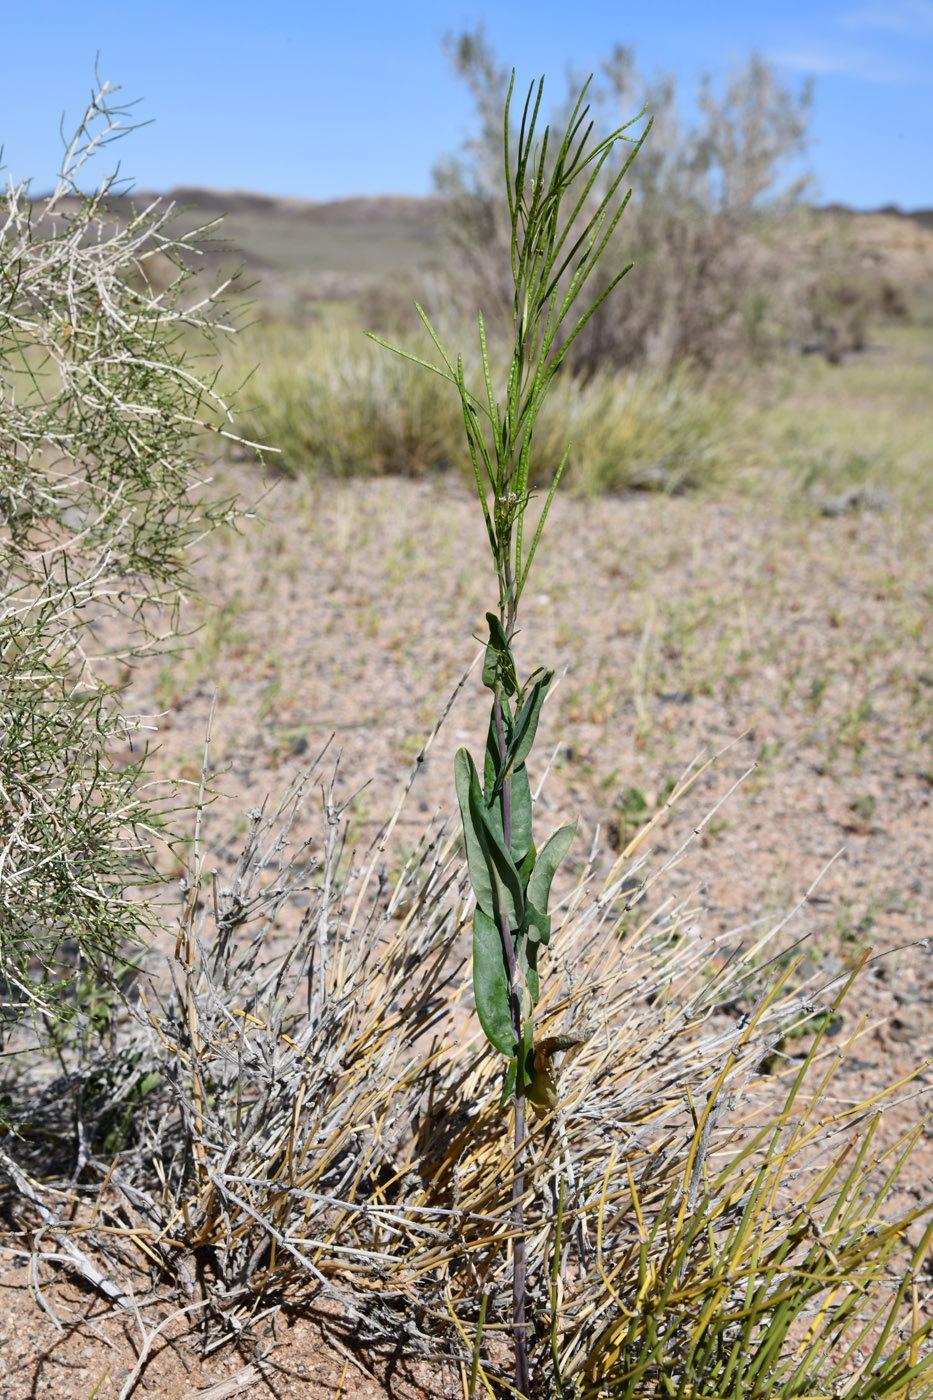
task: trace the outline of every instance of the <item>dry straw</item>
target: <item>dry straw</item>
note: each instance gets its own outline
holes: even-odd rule
[[[501,1393],[515,1232],[510,1195],[516,1152],[500,1131],[499,1070],[474,1016],[463,935],[473,904],[456,837],[447,829],[430,832],[394,883],[388,879],[391,833],[358,858],[349,854],[333,770],[325,756],[272,813],[257,812],[229,880],[211,873],[200,832],[167,982],[155,976],[142,990],[96,1098],[87,1097],[83,1131],[90,1143],[120,1121],[119,1155],[86,1154],[87,1186],[68,1193],[81,1207],[68,1241],[104,1261],[126,1297],[172,1281],[186,1302],[206,1289],[205,1347],[242,1335],[282,1302],[318,1299],[333,1325],[344,1316],[356,1342],[401,1341],[408,1354],[463,1365],[466,1386]],[[924,1258],[931,1231],[928,1204],[892,1220],[884,1207],[920,1129],[881,1151],[874,1146],[883,1105],[918,1092],[907,1082],[866,1103],[836,1102],[832,1082],[861,1027],[839,1048],[825,1040],[829,1018],[775,1077],[761,1068],[786,1032],[841,1004],[851,977],[822,988],[801,985],[794,960],[770,984],[762,972],[780,930],[707,940],[687,907],[664,903],[662,883],[638,860],[643,832],[600,884],[589,870],[562,897],[549,984],[537,1011],[543,1033],[580,1039],[560,1071],[558,1108],[528,1128],[522,1175],[529,1290],[529,1355],[535,1393],[588,1396],[925,1396],[933,1393]],[[319,793],[322,817],[313,838],[297,834],[310,794]],[[56,1112],[48,1089],[32,1106],[38,1132]],[[670,801],[682,801],[701,770],[687,774]]]

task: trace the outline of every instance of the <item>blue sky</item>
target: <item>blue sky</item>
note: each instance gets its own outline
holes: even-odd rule
[[[671,71],[687,91],[702,71],[716,77],[754,48],[771,60],[791,85],[813,76],[816,94],[809,165],[816,178],[815,196],[864,208],[894,203],[904,208],[933,207],[933,0],[743,0],[661,0],[635,6],[592,0],[498,0],[495,5],[452,3],[448,0],[267,0],[262,4],[230,0],[160,0],[159,4],[33,0],[3,6],[4,75],[0,91],[0,135],[7,175],[33,177],[36,192],[49,187],[60,156],[59,119],[78,116],[91,87],[95,54],[100,51],[100,76],[122,84],[124,96],[143,99],[138,114],[154,122],[117,147],[124,172],[147,190],[195,184],[325,199],[353,194],[429,192],[436,158],[457,148],[470,125],[469,96],[451,79],[442,37],[482,19],[500,59],[516,66],[522,84],[543,72],[560,95],[567,65],[590,72],[618,41],[633,46],[642,69]]]

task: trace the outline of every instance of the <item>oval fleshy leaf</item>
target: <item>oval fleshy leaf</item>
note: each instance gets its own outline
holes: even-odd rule
[[[504,1054],[514,1056],[516,1044],[511,1013],[509,978],[500,929],[478,906],[474,913],[473,930],[473,983],[476,1008],[480,1023],[489,1041]]]
[[[516,866],[521,864],[532,844],[532,803],[529,777],[525,765],[521,762],[511,773],[512,836],[510,850]],[[504,828],[502,791],[504,786],[498,779],[500,764],[494,715],[491,715],[484,758],[484,800],[497,833],[503,838]],[[512,719],[507,700],[502,700],[503,725],[507,745],[512,741]]]
[[[512,719],[506,700],[502,704],[506,749],[504,761],[500,761],[494,717],[491,717],[487,740],[484,775],[487,803],[500,792],[504,782],[523,764],[534,743],[541,709],[554,676],[553,670],[542,670],[528,692],[527,697]]]
[[[500,762],[498,751],[498,744],[495,723],[494,706],[490,714],[484,758],[484,797],[488,806],[493,804]],[[511,716],[507,700],[501,701],[505,735],[507,739],[511,731]]]
[[[558,1100],[558,1090],[549,1061],[540,1055],[536,1047],[531,1083],[527,1091],[527,1098],[535,1108],[539,1117],[557,1106]]]
[[[455,783],[462,819],[468,868],[472,887],[479,907],[491,918],[495,915],[494,885],[488,857],[480,834],[476,829],[470,802],[470,789],[475,770],[472,759],[466,749],[461,748],[455,756]]]
[[[525,702],[515,716],[513,737],[508,756],[508,764],[513,769],[522,764],[533,746],[541,710],[554,674],[551,670],[545,672],[532,688]]]
[[[568,851],[576,829],[576,820],[572,824],[559,828],[548,840],[537,856],[534,869],[528,882],[527,895],[528,902],[542,914],[546,914],[553,877],[560,863]],[[542,936],[539,940],[546,945],[549,941],[550,931],[546,937]]]
[[[490,720],[485,761],[485,793],[489,805],[500,794],[505,781],[522,767],[534,741],[541,704],[544,698],[544,690],[538,690],[538,686],[548,686],[553,673],[546,673],[516,717],[512,719],[507,702],[503,703],[504,734],[506,743],[506,751],[503,761],[499,757],[494,712]]]
[[[530,900],[526,899],[525,910],[528,938],[530,944],[540,943],[547,946],[551,932],[551,917],[538,910]]]
[[[533,840],[519,866],[519,875],[522,882],[523,888],[527,891],[529,880],[534,867],[537,854]]]
[[[469,804],[474,830],[479,839],[486,857],[488,874],[493,893],[494,905],[491,911],[487,910],[493,918],[497,918],[500,911],[506,915],[512,933],[524,925],[524,889],[516,866],[504,845],[502,834],[496,828],[493,817],[483,801],[476,772],[474,767],[469,793]]]
[[[511,932],[523,926],[524,918],[524,888],[516,866],[504,845],[502,834],[496,830],[492,814],[485,805],[475,764],[466,749],[459,749],[455,759],[455,780],[461,811],[470,877],[477,903],[490,918],[497,919],[500,911],[506,915]]]
[[[512,820],[511,843],[511,855],[516,864],[520,867],[532,845],[532,802],[529,777],[524,762],[513,772],[511,780],[511,814]]]

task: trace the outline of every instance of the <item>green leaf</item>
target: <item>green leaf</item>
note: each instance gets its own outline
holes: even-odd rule
[[[515,1094],[515,1088],[517,1076],[517,1057],[513,1056],[509,1061],[505,1071],[501,1096],[500,1101],[500,1106],[504,1106]]]
[[[512,740],[507,753],[507,768],[515,769],[523,763],[533,745],[541,709],[554,674],[552,669],[544,672],[532,688],[527,698],[515,717]]]
[[[521,954],[521,974],[533,1005],[537,1004],[540,994],[539,973],[537,963],[539,942],[532,942],[529,937]],[[530,1024],[531,1016],[525,1019]]]
[[[497,783],[500,766],[500,762],[494,704],[491,708],[487,736],[484,763],[484,795],[488,807],[493,808],[499,788]],[[502,698],[501,706],[504,734],[507,748],[512,732],[512,717],[508,701]]]
[[[495,613],[487,612],[486,617],[490,633],[490,637],[486,650],[482,678],[484,686],[493,690],[500,681],[506,695],[515,695],[517,688],[514,662],[509,641],[501,622]]]
[[[535,864],[537,853],[533,841],[530,846],[519,866],[519,875],[526,893],[526,904],[527,902],[527,891],[529,880]]]
[[[500,911],[506,915],[511,931],[517,930],[524,925],[524,889],[516,866],[504,844],[502,834],[496,831],[493,818],[483,801],[478,779],[474,768],[474,779],[470,789],[470,808],[474,823],[483,844],[487,857],[495,899],[493,917],[498,917]]]
[[[493,798],[499,795],[506,779],[513,777],[522,766],[533,745],[542,706],[554,674],[552,670],[541,670],[526,699],[513,720],[507,702],[502,701],[502,714],[506,749],[504,762],[500,761],[494,711],[490,718],[484,769],[486,801],[491,807]]]
[[[529,778],[524,764],[519,764],[511,774],[512,836],[510,850],[515,864],[520,866],[532,844],[532,804]],[[484,796],[487,807],[494,821],[497,832],[504,841],[504,817],[502,801],[502,785],[498,781],[500,766],[494,707],[488,727],[484,767]],[[513,721],[508,703],[504,698],[501,702],[504,734],[507,748],[513,737]],[[527,883],[527,873],[522,882],[523,889]]]
[[[484,845],[473,818],[470,801],[470,787],[475,768],[467,749],[461,748],[455,756],[455,783],[462,819],[470,881],[478,906],[490,917],[495,917],[494,883]]]
[[[546,946],[549,942],[551,931],[551,917],[536,907],[530,900],[526,899],[525,910],[528,940],[530,944],[542,943]]]
[[[514,772],[511,779],[511,815],[512,819],[511,852],[514,861],[520,868],[532,845],[532,802],[529,777],[523,762]],[[522,877],[523,889],[527,886],[528,874]]]
[[[484,802],[475,765],[467,750],[461,747],[455,758],[455,780],[462,818],[471,883],[479,905],[490,918],[497,920],[501,911],[506,915],[511,930],[518,930],[524,923],[524,889],[515,864],[505,848],[501,832],[496,832],[494,819]]]
[[[528,883],[527,898],[529,903],[536,910],[546,914],[552,880],[557,869],[570,847],[577,825],[575,820],[572,824],[562,827],[553,833],[537,856],[535,866]],[[546,945],[549,941],[550,931],[546,935],[539,940]]]
[[[482,674],[482,684],[489,689],[494,689],[496,685],[498,676],[498,657],[491,645],[487,643]]]
[[[504,1054],[511,1056],[515,1054],[516,1043],[511,1014],[509,978],[501,931],[495,922],[478,907],[474,912],[473,929],[473,983],[476,1008],[480,1023],[489,1041]]]
[[[485,616],[490,630],[490,644],[499,652],[508,653],[510,644],[500,618],[493,612],[487,612]]]
[[[532,1019],[529,1015],[525,1020],[523,1030],[523,1042],[520,1056],[521,1076],[521,1090],[523,1094],[532,1083],[534,1078],[534,1057],[533,1024]]]

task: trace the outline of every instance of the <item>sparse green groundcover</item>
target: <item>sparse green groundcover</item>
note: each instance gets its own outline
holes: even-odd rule
[[[932,496],[928,446],[933,432],[933,401],[929,392],[930,328],[876,322],[869,347],[836,366],[817,356],[788,356],[762,368],[703,375],[682,366],[664,374],[644,369],[623,373],[599,370],[583,381],[564,370],[554,382],[539,414],[532,485],[549,482],[570,444],[563,480],[566,490],[586,494],[646,489],[671,492],[707,488],[723,492],[762,491],[770,480],[782,507],[795,491],[801,502],[821,505],[859,488],[869,509],[890,502],[927,509]],[[415,477],[451,471],[468,480],[472,471],[462,447],[462,416],[455,400],[434,376],[415,378],[344,324],[330,326],[326,317],[308,329],[261,323],[239,336],[224,358],[224,384],[244,384],[239,426],[246,437],[277,444],[277,470],[313,480],[398,474]],[[468,350],[464,357],[466,382],[474,393],[483,390],[480,356]],[[432,348],[425,336],[408,335],[398,344],[422,359]],[[490,353],[492,373],[502,380],[509,365],[494,339]]]
[[[839,367],[817,357],[788,359],[757,385],[752,384],[746,426],[737,441],[748,476],[759,484],[765,471],[795,485],[800,503],[843,514],[851,509],[881,509],[898,504],[913,513],[927,513],[933,505],[933,475],[930,446],[933,423],[933,399],[930,394],[930,368],[933,355],[933,330],[930,326],[884,323],[873,326],[869,346]]]

